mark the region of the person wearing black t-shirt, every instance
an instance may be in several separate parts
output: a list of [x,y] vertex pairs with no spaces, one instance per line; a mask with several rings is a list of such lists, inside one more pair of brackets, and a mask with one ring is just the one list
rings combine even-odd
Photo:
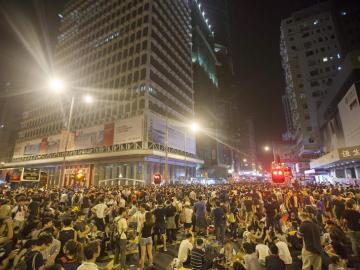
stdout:
[[266,201],[264,206],[265,208],[267,224],[266,224],[269,228],[270,226],[274,227],[275,223],[275,217],[278,212],[278,205],[276,201],[272,198],[268,198]]
[[63,255],[63,248],[67,241],[72,240],[77,240],[77,234],[75,230],[72,226],[72,222],[71,218],[65,218],[63,221],[64,228],[63,226],[62,230],[59,233],[59,239],[61,243],[61,247],[60,254]]
[[176,223],[175,221],[176,209],[171,202],[172,201],[168,201],[167,204],[166,209],[166,227],[167,239],[168,239],[170,244],[172,244],[173,241],[176,241]]
[[312,266],[312,270],[321,270],[322,262],[321,252],[322,254],[322,248],[320,240],[320,230],[318,226],[314,222],[313,223],[309,214],[302,211],[299,216],[302,221],[298,234],[300,236],[303,238],[302,261],[303,265],[302,270],[310,270]]
[[333,209],[335,216],[338,220],[340,220],[345,209],[345,204],[341,196],[339,195],[335,201],[334,199],[333,205]]
[[161,201],[160,200],[159,204],[153,213],[155,217],[154,234],[155,237],[156,235],[155,244],[155,250],[156,248],[158,239],[161,237],[163,240],[164,247],[164,251],[167,251],[166,244],[166,210],[163,205]]
[[286,267],[284,261],[280,259],[279,254],[278,256],[279,251],[277,246],[275,244],[271,244],[269,247],[270,252],[271,254],[265,258],[265,264],[266,270],[286,270]]
[[151,212],[146,212],[145,216],[145,220],[143,224],[141,226],[141,234],[139,243],[140,247],[140,269],[143,269],[146,255],[148,256],[149,261],[149,265],[153,265],[153,260],[152,249],[153,245],[152,236],[154,224],[153,221],[153,217]]
[[343,219],[345,219],[347,225],[348,231],[348,236],[350,239],[352,244],[352,248],[355,255],[358,256],[360,255],[360,215],[359,211],[355,210],[354,207],[355,201],[353,200],[349,200],[346,204],[346,209],[343,214]]

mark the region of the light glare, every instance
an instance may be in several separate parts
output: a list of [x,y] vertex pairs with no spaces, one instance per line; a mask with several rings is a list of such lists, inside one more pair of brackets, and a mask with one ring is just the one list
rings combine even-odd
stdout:
[[63,91],[65,87],[63,82],[60,79],[54,78],[49,81],[49,86],[52,91],[59,92]]

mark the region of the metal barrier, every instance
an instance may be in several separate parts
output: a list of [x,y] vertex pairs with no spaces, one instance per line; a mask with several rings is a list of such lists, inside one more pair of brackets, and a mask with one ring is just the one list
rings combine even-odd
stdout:
[[142,185],[146,184],[144,180],[127,178],[111,178],[113,179],[109,179],[99,180],[98,185],[101,186],[107,186],[124,185],[128,186],[130,185],[134,186],[138,185]]

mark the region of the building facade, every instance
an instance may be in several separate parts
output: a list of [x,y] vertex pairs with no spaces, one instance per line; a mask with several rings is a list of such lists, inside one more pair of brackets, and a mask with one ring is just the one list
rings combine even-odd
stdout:
[[360,105],[360,49],[348,53],[343,63],[341,72],[335,78],[335,83],[333,84],[331,94],[324,99],[318,111],[318,116],[323,144],[323,155],[320,157],[311,161],[311,170],[307,173],[319,181],[330,181],[334,182],[341,181],[352,181],[360,179]]
[[332,10],[332,4],[328,1],[294,13],[288,18],[282,20],[281,25],[280,54],[281,53],[283,69],[285,74],[286,85],[285,96],[289,106],[285,106],[286,114],[290,124],[287,128],[293,129],[296,140],[296,146],[298,155],[300,160],[307,160],[319,156],[321,152],[321,141],[318,121],[317,118],[317,110],[320,105],[323,98],[327,95],[336,75],[341,70],[342,52],[341,54],[340,37],[337,28],[336,19]]
[[[172,182],[195,174],[196,167],[203,162],[196,158],[196,145],[194,136],[186,131],[194,116],[194,97],[192,73],[192,50],[191,1],[181,0],[168,1],[156,0],[123,0],[117,1],[73,0],[66,5],[62,17],[56,52],[54,74],[65,81],[68,95],[60,98],[46,97],[46,102],[42,101],[39,105],[28,108],[19,136],[12,163],[7,166],[42,166],[48,169],[51,180],[50,184],[57,184],[64,157],[66,163],[65,176],[62,184],[71,184],[70,175],[75,168],[83,168],[87,173],[87,184],[114,183],[150,183],[154,173],[160,173]],[[71,97],[75,97],[74,109],[70,122],[70,134],[65,130],[70,111]],[[82,103],[82,94],[90,94],[95,98],[92,105]]]

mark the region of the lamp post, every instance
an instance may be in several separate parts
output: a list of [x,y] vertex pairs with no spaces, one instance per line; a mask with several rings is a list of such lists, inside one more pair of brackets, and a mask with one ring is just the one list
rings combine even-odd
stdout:
[[188,127],[194,133],[198,132],[198,131],[200,128],[199,124],[195,122],[192,122],[190,126],[186,126],[185,128],[184,137],[184,148],[185,166],[185,181],[187,177],[187,150],[186,152],[187,144],[187,137]]
[[[71,129],[71,125],[73,112],[76,96],[75,94],[72,94],[68,116],[68,118],[66,122],[66,133],[63,158],[61,169],[59,177],[59,187],[61,187],[62,186],[65,175],[66,160],[70,134]],[[53,91],[57,93],[61,93],[65,90],[65,86],[64,82],[59,79],[54,78],[49,81],[49,88]],[[84,101],[89,104],[93,102],[93,97],[90,95],[85,95],[84,97]]]
[[271,149],[272,151],[274,163],[276,160],[276,156],[274,144],[272,141],[272,145],[271,147],[267,145],[265,147],[264,145],[264,150],[265,152],[269,152]]

